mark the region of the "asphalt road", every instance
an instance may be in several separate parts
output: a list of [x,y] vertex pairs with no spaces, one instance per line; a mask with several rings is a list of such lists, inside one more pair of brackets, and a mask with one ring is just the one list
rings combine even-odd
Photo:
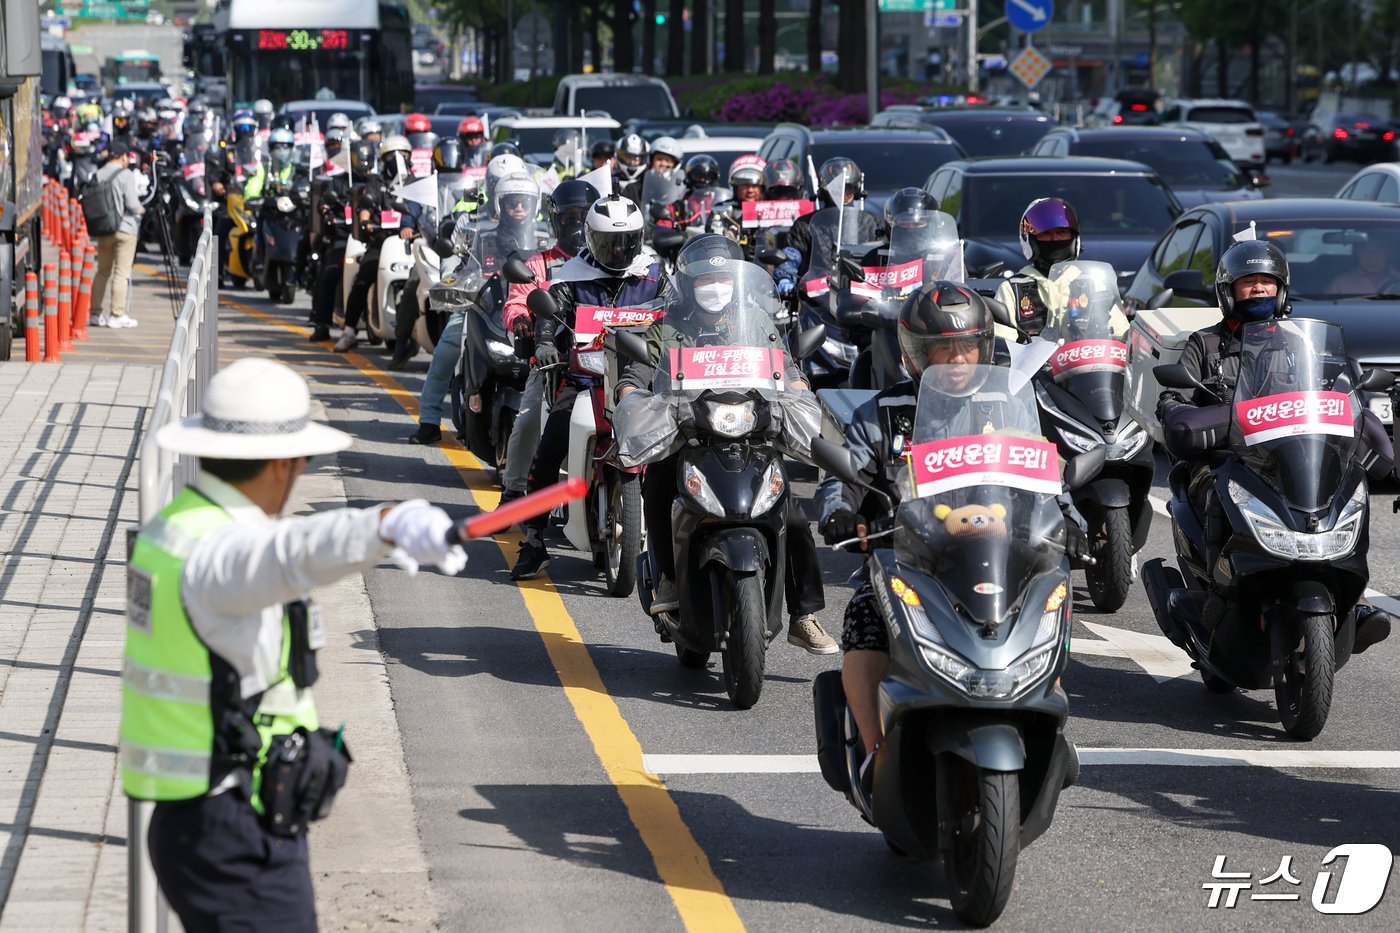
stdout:
[[[449,929],[556,930],[858,930],[956,928],[937,867],[898,857],[811,768],[814,749],[810,681],[840,660],[809,657],[779,638],[771,647],[763,697],[750,712],[730,707],[717,669],[683,670],[633,599],[608,598],[590,561],[557,541],[549,579],[516,586],[505,576],[517,539],[470,544],[471,564],[458,580],[385,568],[366,575],[409,767],[420,830]],[[1116,615],[1096,614],[1077,579],[1072,657],[1063,682],[1071,697],[1069,732],[1087,759],[1080,782],[1063,793],[1052,829],[1021,855],[1013,897],[998,930],[1273,930],[1287,927],[1393,930],[1400,926],[1400,894],[1365,915],[1329,921],[1310,904],[1322,858],[1336,845],[1400,841],[1400,693],[1395,688],[1396,640],[1353,660],[1338,676],[1332,716],[1320,738],[1302,745],[1282,734],[1269,692],[1210,695],[1154,623],[1140,587]],[[405,444],[427,359],[420,355],[405,374],[382,374],[382,348],[340,358],[270,320],[302,324],[306,298],[288,309],[233,291],[238,306],[225,309],[225,339],[243,348],[277,354],[307,373],[335,424],[358,437],[343,459],[349,496],[362,503],[422,496],[459,513],[494,505],[494,488],[462,451]],[[1391,515],[1392,490],[1373,495],[1372,566],[1379,591],[1400,594],[1400,517]],[[1275,168],[1271,195],[1335,191],[1349,173],[1345,167]],[[853,559],[823,552],[827,629],[838,633]],[[1207,907],[1212,870],[1221,855],[1253,884],[1232,909]],[[1143,557],[1171,554],[1168,522],[1158,514]],[[1147,749],[1178,750],[1189,764],[1144,763]],[[1259,887],[1289,857],[1292,878]],[[1298,901],[1250,900],[1259,893],[1300,894]],[[1106,764],[1103,750],[1122,750],[1126,763]]]

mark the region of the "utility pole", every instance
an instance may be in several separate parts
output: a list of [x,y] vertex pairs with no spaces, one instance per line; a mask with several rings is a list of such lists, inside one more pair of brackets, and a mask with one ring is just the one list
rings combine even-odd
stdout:
[[866,41],[866,73],[868,117],[872,122],[880,109],[879,98],[879,73],[878,0],[866,0],[865,7]]
[[979,17],[978,0],[968,0],[968,7],[966,19],[967,33],[967,83],[969,93],[976,93],[978,89],[978,65],[977,61],[978,33],[978,21]]

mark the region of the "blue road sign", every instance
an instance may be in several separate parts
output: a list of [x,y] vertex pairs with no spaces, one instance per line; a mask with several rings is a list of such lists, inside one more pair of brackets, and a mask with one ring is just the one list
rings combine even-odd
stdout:
[[1006,0],[1006,14],[1011,25],[1022,32],[1032,33],[1040,30],[1049,24],[1054,12],[1054,0]]

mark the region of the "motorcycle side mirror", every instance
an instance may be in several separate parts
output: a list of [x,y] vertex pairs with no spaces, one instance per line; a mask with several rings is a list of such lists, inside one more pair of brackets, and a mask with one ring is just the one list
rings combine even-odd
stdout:
[[516,255],[512,255],[504,262],[503,272],[507,281],[513,284],[535,284],[535,276],[524,261]]
[[[848,449],[821,437],[815,437],[811,444],[811,454],[813,463],[820,469],[846,483],[862,487],[866,486]],[[814,332],[810,330],[804,333]]]
[[822,346],[826,338],[826,324],[819,324],[798,334],[794,341],[792,350],[794,357],[800,360],[807,359],[813,353]]
[[1174,290],[1171,288],[1164,288],[1155,295],[1147,302],[1146,307],[1149,310],[1157,310],[1169,305],[1174,296]]
[[994,278],[1000,276],[1007,268],[1005,261],[995,260],[984,267],[981,271],[981,276],[987,278]]
[[1067,462],[1064,471],[1063,478],[1066,488],[1072,491],[1081,488],[1099,475],[1106,461],[1107,448],[1101,446],[1076,456]]
[[771,265],[777,265],[786,261],[787,257],[785,252],[775,249],[765,249],[758,252],[757,257],[761,262]]
[[643,364],[650,364],[651,360],[649,348],[644,339],[636,333],[626,330],[616,330],[614,334],[615,345],[619,353],[624,357],[633,362]]
[[1164,388],[1183,389],[1204,389],[1201,384],[1182,363],[1156,365],[1153,369],[1153,374],[1159,384]]
[[1396,382],[1394,374],[1389,371],[1378,368],[1372,368],[1364,371],[1358,386],[1361,391],[1374,392],[1382,392],[1391,388]]
[[433,250],[440,258],[445,259],[453,256],[453,248],[449,238],[440,236],[433,242]]
[[660,220],[669,219],[669,212],[668,205],[657,203],[653,203],[648,206],[648,216],[654,220]]
[[527,295],[526,304],[528,309],[537,317],[547,317],[557,321],[560,317],[560,311],[556,301],[547,289],[536,288]]
[[1210,300],[1214,297],[1211,289],[1207,285],[1201,272],[1196,269],[1184,269],[1175,271],[1168,275],[1163,283],[1164,289],[1171,289],[1175,294],[1189,299]]
[[848,256],[843,256],[838,260],[838,264],[843,274],[849,281],[856,282],[864,282],[866,279],[865,271],[860,262]]

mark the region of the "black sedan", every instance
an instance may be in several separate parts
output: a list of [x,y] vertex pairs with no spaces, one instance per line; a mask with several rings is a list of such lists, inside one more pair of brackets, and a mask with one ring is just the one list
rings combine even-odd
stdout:
[[1160,233],[1181,211],[1180,205],[1156,173],[1144,164],[1112,159],[1066,157],[969,160],[952,161],[936,169],[923,186],[955,218],[965,242],[965,255],[970,275],[976,277],[996,275],[1002,268],[1015,271],[1026,264],[1019,240],[1019,221],[1028,204],[1039,198],[1054,196],[1067,199],[1079,215],[1083,259],[1108,261],[1124,278],[1135,273]]
[[1374,113],[1339,112],[1313,120],[1303,131],[1301,147],[1303,160],[1309,162],[1319,159],[1327,163],[1342,159],[1365,163],[1396,160],[1397,154],[1396,132],[1394,126]]
[[912,126],[934,126],[943,128],[971,156],[1015,156],[1027,151],[1056,124],[1046,113],[1031,109],[979,107],[959,108],[939,108],[902,105],[893,107],[875,115],[871,126],[907,127]]
[[1121,159],[1143,163],[1154,169],[1185,208],[1206,202],[1263,197],[1253,177],[1243,172],[1219,144],[1207,134],[1190,129],[1135,126],[1120,128],[1088,129],[1056,128],[1039,141],[1029,154],[1039,156],[1079,155]]
[[1204,204],[1182,214],[1158,240],[1124,297],[1129,305],[1141,307],[1165,286],[1174,288],[1173,306],[1214,306],[1216,302],[1211,285],[1220,255],[1231,244],[1233,236],[1255,224],[1255,237],[1278,244],[1290,263],[1290,296],[1294,315],[1336,322],[1344,327],[1349,351],[1366,365],[1400,371],[1400,330],[1395,323],[1400,312],[1400,205],[1315,198],[1291,198]]

